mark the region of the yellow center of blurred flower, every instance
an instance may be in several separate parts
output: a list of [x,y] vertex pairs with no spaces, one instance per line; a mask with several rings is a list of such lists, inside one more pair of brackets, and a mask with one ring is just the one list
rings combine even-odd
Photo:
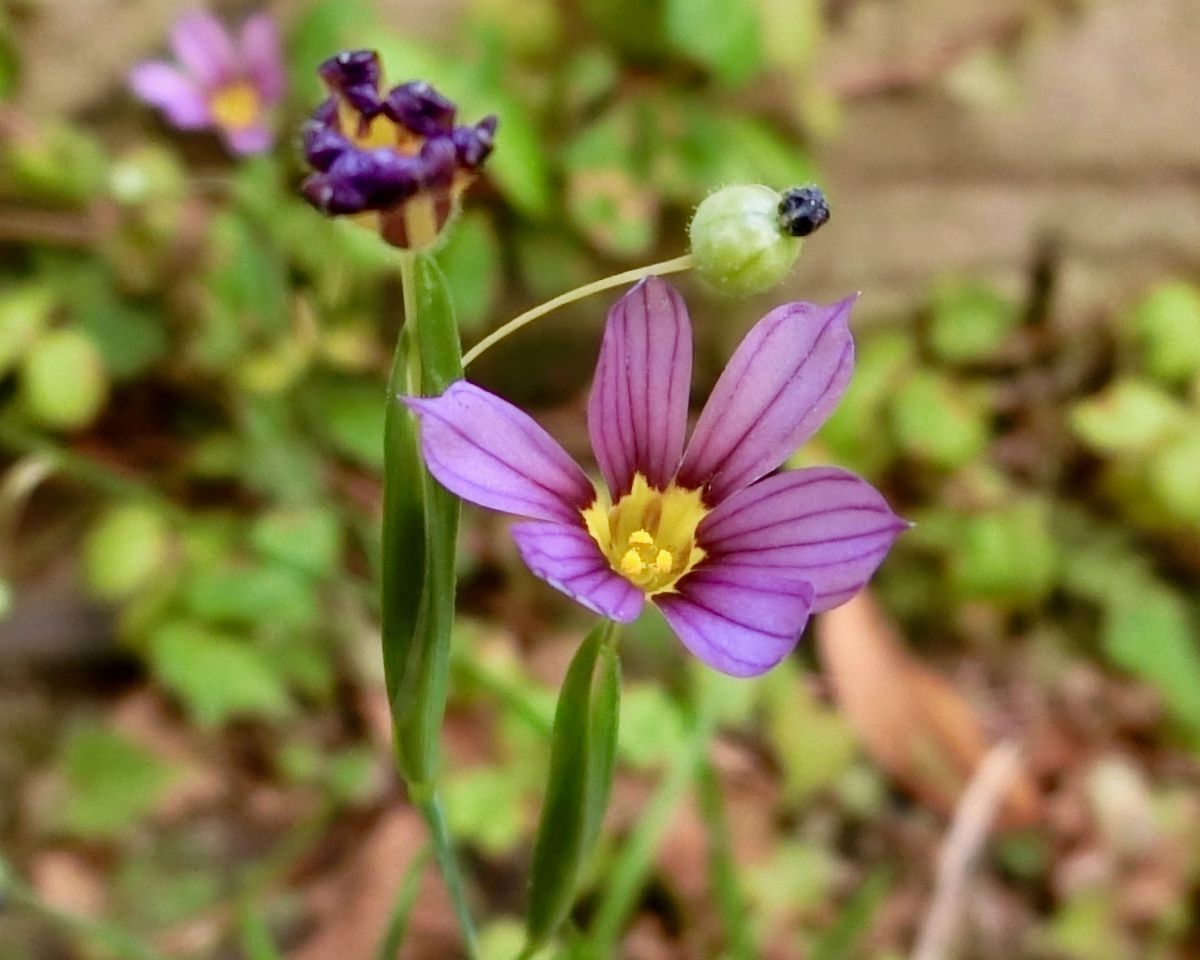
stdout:
[[652,488],[641,474],[636,474],[630,491],[610,508],[600,497],[582,513],[587,529],[615,570],[649,596],[672,591],[676,582],[704,558],[706,552],[695,543],[696,529],[707,513],[698,490],[690,490],[672,485],[662,491]]
[[216,124],[223,128],[236,131],[244,130],[257,124],[261,120],[262,104],[258,94],[253,86],[245,82],[240,82],[223,87],[214,93],[209,102],[209,107]]

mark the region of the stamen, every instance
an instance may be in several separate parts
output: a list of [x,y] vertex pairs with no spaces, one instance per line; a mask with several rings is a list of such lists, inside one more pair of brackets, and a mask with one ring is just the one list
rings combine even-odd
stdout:
[[632,576],[642,573],[646,565],[639,555],[636,549],[629,549],[623,556],[620,562],[621,572],[628,576]]
[[668,550],[660,549],[656,555],[655,566],[658,572],[664,574],[670,572],[673,566],[673,558]]
[[639,529],[630,534],[628,539],[630,545],[645,545],[649,546],[654,544],[654,538],[644,529]]

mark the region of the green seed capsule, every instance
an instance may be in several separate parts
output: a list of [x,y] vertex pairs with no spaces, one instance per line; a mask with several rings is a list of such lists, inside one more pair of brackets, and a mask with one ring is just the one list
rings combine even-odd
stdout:
[[820,227],[828,218],[828,206],[819,188],[808,186],[780,192],[762,185],[745,184],[721,188],[706,198],[699,206],[689,228],[692,254],[696,271],[720,292],[732,296],[744,296],[765,291],[782,281],[790,271],[800,252],[803,237]]

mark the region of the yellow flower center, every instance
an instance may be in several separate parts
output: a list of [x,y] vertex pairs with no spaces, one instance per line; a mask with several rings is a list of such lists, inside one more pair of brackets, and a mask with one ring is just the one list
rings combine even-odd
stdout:
[[214,121],[221,127],[231,130],[243,130],[255,125],[261,120],[262,104],[256,89],[250,84],[243,81],[223,87],[215,92],[209,101],[209,105]]
[[630,491],[611,507],[600,497],[582,513],[587,528],[615,571],[643,590],[647,596],[672,591],[676,582],[704,558],[706,552],[695,543],[696,529],[708,511],[703,505],[699,491],[686,489],[672,485],[662,491],[652,488],[641,474],[636,474]]

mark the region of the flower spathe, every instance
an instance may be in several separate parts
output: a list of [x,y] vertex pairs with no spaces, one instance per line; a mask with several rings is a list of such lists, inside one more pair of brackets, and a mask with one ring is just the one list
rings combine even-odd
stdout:
[[433,244],[452,215],[458,199],[491,152],[497,124],[496,116],[488,116],[475,125],[456,125],[456,106],[423,81],[410,81],[385,92],[378,54],[369,50],[344,51],[322,63],[318,70],[330,93],[304,128],[305,157],[316,172],[303,183],[302,193],[319,211],[332,216],[352,215],[377,229],[388,243],[403,248],[419,248]]
[[463,380],[437,398],[403,398],[420,418],[422,449],[430,472],[448,489],[471,502],[526,518],[511,529],[519,550],[532,572],[589,608],[620,623],[636,619],[646,599],[656,604],[686,647],[714,669],[736,676],[754,676],[777,664],[794,647],[810,615],[843,603],[863,586],[882,561],[896,536],[907,527],[869,483],[838,467],[819,467],[772,473],[825,422],[844,391],[853,367],[853,344],[847,323],[854,297],[826,307],[797,301],[770,311],[745,337],[721,375],[685,447],[692,356],[691,327],[683,300],[670,284],[653,277],[634,286],[610,311],[588,406],[588,432],[607,490],[599,492],[569,455],[531,418],[507,402]]
[[135,66],[129,74],[129,86],[140,99],[158,108],[172,125],[184,130],[215,129],[232,152],[239,154],[260,153],[270,148],[275,140],[270,123],[271,109],[282,99],[287,85],[277,27],[270,15],[260,14],[248,17],[236,38],[210,13],[195,10],[178,18],[171,31],[171,45],[179,64],[148,60]]

